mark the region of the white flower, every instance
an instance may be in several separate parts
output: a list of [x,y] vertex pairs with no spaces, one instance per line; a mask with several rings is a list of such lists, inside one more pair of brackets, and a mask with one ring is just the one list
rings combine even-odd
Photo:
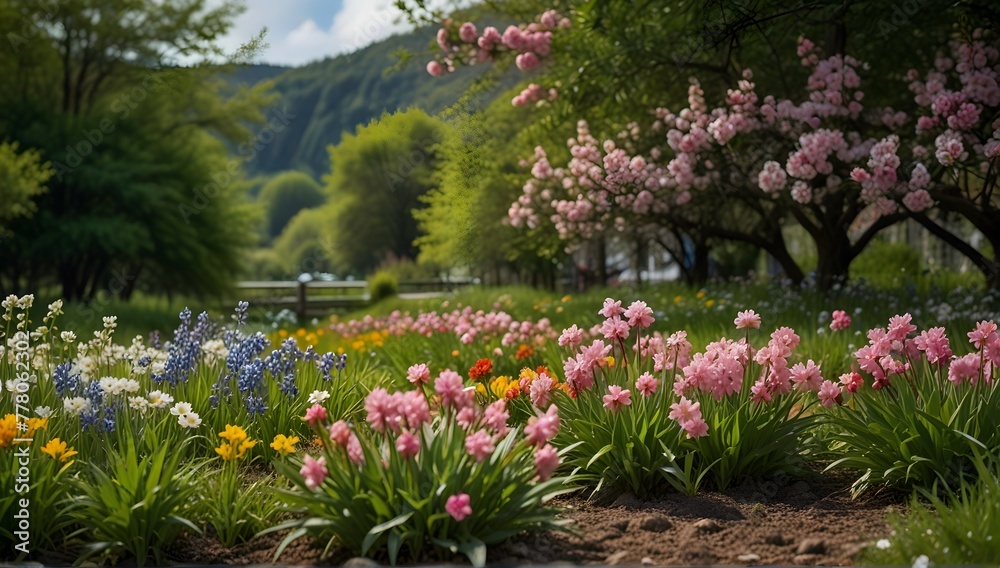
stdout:
[[327,400],[330,396],[329,392],[327,391],[316,390],[311,393],[308,398],[308,402],[311,404],[320,404]]
[[91,401],[82,397],[66,398],[64,399],[64,410],[71,415],[78,416],[83,413],[91,411]]
[[116,394],[121,391],[118,386],[118,379],[111,377],[104,377],[99,380],[99,384],[102,391],[104,395],[108,396]]
[[914,568],[928,568],[930,565],[929,558],[925,555],[921,555],[914,559],[912,566]]
[[178,416],[183,416],[192,413],[193,411],[191,404],[187,402],[179,402],[170,409],[171,414]]
[[64,331],[60,333],[60,337],[63,342],[70,343],[74,342],[76,339],[76,334],[71,331]]
[[200,425],[202,421],[197,413],[192,412],[183,414],[178,417],[178,422],[182,427],[187,428],[196,428]]
[[6,380],[5,386],[7,391],[13,393],[18,392],[18,381],[12,380]]
[[149,406],[149,404],[146,399],[140,396],[134,397],[128,397],[129,407],[140,412],[141,414],[145,413]]
[[34,411],[37,416],[41,418],[47,418],[52,415],[52,411],[50,407],[46,406],[37,406]]
[[157,390],[149,392],[148,395],[149,405],[154,408],[163,408],[170,405],[175,399],[170,395]]
[[887,549],[891,546],[891,542],[887,539],[881,539],[876,542],[876,547],[881,550]]
[[211,364],[216,362],[225,361],[229,354],[229,351],[226,347],[224,341],[218,339],[214,339],[205,342],[202,347],[202,351],[205,356],[206,363]]
[[117,325],[117,316],[106,316],[102,318],[105,329],[114,329]]
[[138,381],[134,379],[120,379],[119,382],[121,386],[121,390],[128,393],[135,393],[139,391],[140,385]]

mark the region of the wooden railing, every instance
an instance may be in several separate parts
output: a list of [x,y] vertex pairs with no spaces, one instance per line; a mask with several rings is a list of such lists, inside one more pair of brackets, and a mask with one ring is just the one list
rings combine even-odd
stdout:
[[[325,281],[313,280],[308,282],[294,281],[252,281],[240,282],[236,284],[238,298],[249,302],[252,307],[272,310],[291,309],[301,318],[316,314],[325,313],[338,308],[359,308],[369,304],[371,300],[367,281]],[[427,297],[437,294],[441,295],[452,292],[462,287],[478,283],[478,279],[466,278],[453,278],[445,280],[406,281],[399,283],[399,296],[404,297]]]

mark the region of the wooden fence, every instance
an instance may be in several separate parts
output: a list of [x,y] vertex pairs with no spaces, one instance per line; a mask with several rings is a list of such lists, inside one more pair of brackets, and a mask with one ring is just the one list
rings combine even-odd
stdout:
[[[254,308],[276,311],[287,309],[294,311],[299,318],[327,313],[335,309],[355,309],[368,305],[371,301],[367,281],[322,281],[315,280],[306,282],[294,281],[249,281],[237,283],[238,299],[247,301]],[[479,283],[478,279],[466,278],[452,278],[445,280],[407,281],[399,283],[399,297],[415,298],[435,297],[452,292],[462,287]]]

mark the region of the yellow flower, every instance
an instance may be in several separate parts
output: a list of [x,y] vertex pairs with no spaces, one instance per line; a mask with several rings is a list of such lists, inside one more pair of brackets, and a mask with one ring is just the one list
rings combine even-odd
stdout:
[[7,414],[0,422],[0,449],[11,447],[14,438],[18,437],[17,424],[17,420],[15,414]]
[[482,382],[481,382],[477,384],[476,389],[476,393],[484,396],[488,393],[487,392],[486,388]]
[[529,378],[532,381],[538,377],[537,373],[532,369],[528,367],[524,367],[520,372],[519,379]]
[[283,329],[282,329],[278,331],[278,333],[279,337],[283,339],[288,337],[288,335],[289,335],[287,331]]
[[18,416],[14,414],[7,414],[0,422],[0,449],[11,447],[15,443],[15,439],[32,439],[38,429],[47,429],[48,418],[29,418],[26,420],[22,417],[18,421]]
[[504,398],[510,386],[511,381],[510,377],[504,376],[498,376],[490,384],[489,391],[498,398]]
[[245,431],[242,427],[227,424],[224,431],[219,433],[219,437],[226,439],[230,444],[237,445],[248,438],[248,437]]
[[680,303],[683,299],[684,298],[680,295],[677,295],[674,299],[674,303],[676,304]]
[[299,328],[296,332],[296,335],[299,337],[303,337],[306,335],[307,331],[303,328]]
[[615,359],[614,357],[609,355],[605,359],[606,362],[608,366],[609,367],[613,368],[615,365]]
[[50,455],[53,459],[57,459],[61,462],[65,462],[69,458],[78,454],[71,446],[68,450],[66,442],[60,440],[60,438],[54,438],[47,443],[41,450],[45,454]]
[[459,350],[456,349],[452,351],[452,356],[454,357],[458,357],[459,355]]
[[281,433],[275,436],[274,440],[270,445],[275,451],[284,456],[295,453],[295,445],[300,441],[298,436],[287,437]]
[[708,308],[712,307],[714,305],[715,301],[714,299],[710,299],[705,302],[705,306]]
[[696,294],[696,298],[700,300],[701,299],[706,295],[706,292],[704,291],[700,291]]
[[566,303],[570,301],[571,300],[571,296],[569,295],[565,295],[561,300],[561,302]]

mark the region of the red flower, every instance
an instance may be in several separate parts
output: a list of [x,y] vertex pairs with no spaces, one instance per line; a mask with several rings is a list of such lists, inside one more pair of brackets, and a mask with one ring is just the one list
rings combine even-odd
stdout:
[[516,359],[521,360],[526,359],[530,357],[535,353],[532,347],[526,344],[521,344],[518,349],[515,355]]
[[487,358],[476,360],[476,363],[469,369],[469,378],[474,381],[478,381],[489,376],[492,373],[493,365],[491,360]]

